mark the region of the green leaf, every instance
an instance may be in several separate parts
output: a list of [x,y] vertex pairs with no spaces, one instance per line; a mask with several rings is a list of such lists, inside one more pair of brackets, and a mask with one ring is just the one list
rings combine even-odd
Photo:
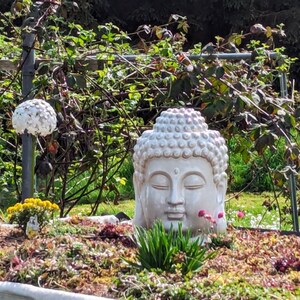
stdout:
[[243,35],[241,34],[233,33],[229,38],[228,40],[238,46],[240,46],[242,42]]
[[296,120],[294,116],[288,113],[287,112],[284,116],[284,119],[286,123],[288,126],[289,127],[295,128],[296,124]]
[[251,158],[251,153],[247,150],[249,149],[242,151],[241,154],[242,158],[244,162],[244,163],[248,163],[249,162]]
[[225,69],[222,67],[217,67],[215,71],[216,78],[219,79],[223,77],[225,73]]
[[49,64],[44,62],[40,64],[37,70],[37,72],[39,75],[43,75],[48,73],[49,69]]
[[266,27],[266,32],[265,33],[267,38],[271,37],[272,35],[272,28],[269,26]]
[[148,230],[138,227],[136,229],[136,238],[138,246],[138,251],[137,256],[139,263],[132,264],[132,266],[140,266],[150,270],[154,270],[159,271],[163,270],[172,272],[175,271],[174,266],[176,263],[176,255],[182,255],[183,252],[185,256],[185,263],[181,265],[181,270],[182,274],[185,274],[198,271],[199,269],[208,258],[212,257],[212,253],[206,254],[208,249],[200,246],[201,242],[197,239],[191,242],[191,231],[183,232],[182,229],[182,224],[178,224],[178,230],[176,231],[171,227],[167,233],[165,230],[162,221],[158,221],[153,224],[152,228]]
[[274,143],[274,135],[270,133],[268,133],[261,136],[256,140],[255,147],[256,151],[260,154],[263,154],[267,147],[273,145]]
[[87,84],[85,76],[80,74],[74,74],[74,78],[76,83],[80,89],[85,89],[87,86]]
[[210,77],[216,74],[216,69],[218,69],[214,66],[207,68],[204,73],[205,77]]
[[171,87],[170,95],[175,98],[176,97],[183,91],[184,87],[184,83],[182,79],[178,79],[174,81]]

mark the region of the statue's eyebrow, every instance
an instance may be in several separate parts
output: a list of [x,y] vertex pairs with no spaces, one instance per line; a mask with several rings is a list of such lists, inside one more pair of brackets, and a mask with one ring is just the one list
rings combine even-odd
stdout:
[[157,170],[149,174],[149,178],[150,178],[156,175],[162,175],[168,178],[169,180],[170,178],[170,177],[168,173],[162,170]]

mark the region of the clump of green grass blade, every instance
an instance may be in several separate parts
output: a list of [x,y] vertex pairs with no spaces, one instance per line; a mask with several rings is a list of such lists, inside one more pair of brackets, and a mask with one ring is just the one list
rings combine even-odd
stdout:
[[138,263],[130,263],[136,267],[158,272],[164,271],[173,272],[180,270],[183,275],[196,272],[198,271],[207,259],[211,258],[216,254],[206,247],[201,245],[202,241],[198,238],[194,240],[191,240],[191,231],[183,232],[181,223],[176,231],[171,228],[168,232],[164,228],[162,221],[156,221],[152,228],[147,230],[141,227],[136,227],[135,239],[136,239],[138,247],[137,256]]

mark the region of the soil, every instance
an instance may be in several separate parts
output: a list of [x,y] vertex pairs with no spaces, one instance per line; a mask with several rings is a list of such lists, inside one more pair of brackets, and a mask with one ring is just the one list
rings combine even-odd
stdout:
[[0,226],[0,247],[1,251],[6,252],[10,250],[11,249],[15,249],[24,242],[25,238],[24,234],[23,233],[19,228],[10,226]]

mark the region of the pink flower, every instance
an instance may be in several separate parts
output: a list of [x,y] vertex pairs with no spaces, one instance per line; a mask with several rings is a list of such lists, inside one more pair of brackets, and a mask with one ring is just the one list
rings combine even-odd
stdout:
[[210,218],[212,219],[210,220],[212,224],[216,224],[216,220],[214,218]]
[[219,212],[217,216],[219,219],[224,217],[224,212]]
[[241,211],[237,211],[237,217],[240,218],[244,218],[245,214],[245,213]]
[[198,213],[198,217],[204,217],[206,213],[206,211],[204,210],[200,210]]
[[212,219],[212,216],[209,214],[205,214],[204,218],[208,220],[209,221],[213,220]]

